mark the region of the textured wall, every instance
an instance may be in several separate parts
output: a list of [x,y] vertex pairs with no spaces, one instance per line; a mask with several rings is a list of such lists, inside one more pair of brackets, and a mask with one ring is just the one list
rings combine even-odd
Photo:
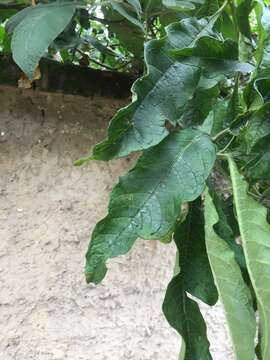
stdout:
[[[139,241],[128,255],[111,261],[108,275],[105,281],[97,287],[85,285],[83,273],[84,257],[90,232],[96,221],[105,214],[109,191],[120,173],[131,166],[132,160],[126,159],[105,163],[93,162],[85,167],[77,168],[72,166],[72,161],[87,152],[88,147],[103,138],[107,121],[112,113],[121,105],[119,101],[97,97],[89,99],[79,97],[23,92],[16,89],[0,87],[0,239],[0,359],[41,360],[176,360],[179,348],[179,338],[167,324],[161,312],[161,306],[166,286],[171,276],[174,259],[174,249],[172,244],[167,246],[151,241]],[[209,334],[214,360],[233,359],[222,312],[219,307],[212,309],[204,307],[204,312],[210,325]]]

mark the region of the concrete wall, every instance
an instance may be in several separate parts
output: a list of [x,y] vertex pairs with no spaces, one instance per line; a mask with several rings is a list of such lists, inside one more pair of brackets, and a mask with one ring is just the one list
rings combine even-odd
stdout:
[[[132,159],[123,159],[109,163],[93,162],[87,166],[78,168],[72,166],[72,161],[88,152],[89,147],[104,137],[108,119],[114,111],[122,105],[121,101],[102,97],[83,98],[66,95],[41,93],[29,91],[23,92],[14,88],[0,87],[0,257],[0,360],[122,360],[126,359],[145,360],[177,360],[179,348],[179,337],[167,324],[161,312],[161,306],[167,284],[172,274],[174,258],[173,244],[167,246],[151,241],[138,241],[130,254],[110,261],[107,279],[99,286],[86,286],[83,273],[84,257],[90,233],[96,223],[106,212],[108,194],[119,175],[131,166]],[[233,359],[230,342],[224,323],[224,316],[220,307],[210,309],[204,306],[203,310],[209,324],[209,333],[213,358],[217,360]]]

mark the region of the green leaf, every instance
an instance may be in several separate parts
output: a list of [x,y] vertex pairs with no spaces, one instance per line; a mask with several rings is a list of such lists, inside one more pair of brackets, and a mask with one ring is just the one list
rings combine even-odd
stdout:
[[219,7],[219,5],[218,0],[205,0],[203,4],[199,10],[196,15],[198,18],[207,17],[208,17],[214,14],[218,11]]
[[218,96],[220,91],[218,81],[215,79],[210,79],[202,75],[198,84],[195,92],[192,98],[188,103],[184,112],[180,119],[179,123],[185,127],[190,126],[196,126],[202,123],[206,118],[213,107],[217,101]]
[[256,49],[255,56],[257,60],[257,67],[260,72],[265,69],[269,68],[270,64],[270,42],[269,38],[270,34],[270,12],[269,7],[265,6],[264,2],[259,2],[259,0],[256,4],[255,8],[259,25],[258,28],[259,38]]
[[206,333],[206,326],[197,303],[193,300],[189,298],[185,290],[181,273],[179,275],[174,277],[169,284],[166,293],[165,299],[163,305],[163,311],[166,318],[170,325],[182,336],[184,343],[183,349],[178,360],[193,360],[197,359],[204,360],[211,360],[212,358],[209,349],[209,344]]
[[27,16],[33,11],[34,11],[35,7],[31,6],[29,6],[13,15],[7,22],[5,27],[6,31],[8,34],[12,34],[17,25]]
[[183,284],[186,291],[209,305],[213,305],[216,303],[218,296],[209,262],[206,251],[204,225],[204,218],[201,200],[199,199],[190,204],[188,214],[184,222],[180,223],[177,227],[174,236],[179,252],[179,263]]
[[168,121],[175,125],[180,118],[185,109],[187,103],[193,95],[200,78],[200,69],[192,65],[187,65],[173,61],[164,51],[166,44],[164,40],[155,40],[146,44],[145,53],[146,61],[148,68],[148,74],[135,82],[132,88],[133,96],[134,101],[127,107],[121,110],[115,115],[110,124],[108,131],[108,138],[100,144],[94,146],[92,159],[101,160],[108,160],[114,157],[125,156],[132,152],[145,149],[157,144],[168,135],[168,131],[165,126],[165,122]]
[[239,74],[237,74],[235,82],[233,92],[228,104],[228,107],[225,121],[224,122],[225,127],[229,127],[233,122],[243,111],[243,110],[240,99],[239,88]]
[[236,359],[243,360],[241,359],[252,360],[255,358],[254,341],[256,330],[256,323],[255,316],[252,305],[252,298],[249,289],[245,283],[242,276],[241,271],[235,259],[234,253],[228,244],[220,237],[215,233],[214,226],[218,223],[219,218],[213,202],[209,193],[206,193],[205,200],[205,221],[206,243],[207,251],[214,276],[216,285],[218,289],[219,295],[224,307],[225,313],[234,347],[235,351]]
[[131,15],[125,8],[122,4],[116,1],[112,0],[110,0],[110,2],[112,6],[112,8],[129,21],[134,25],[140,28],[142,31],[143,32],[145,31],[143,23],[136,18]]
[[215,146],[207,135],[203,134],[197,130],[188,129],[178,132],[173,132],[159,145],[146,151],[139,160],[135,168],[122,178],[111,194],[108,216],[98,223],[92,235],[92,239],[86,256],[87,260],[85,272],[87,281],[98,283],[103,279],[106,273],[106,264],[107,259],[126,253],[138,237],[146,239],[160,239],[173,231],[180,209],[180,204],[187,201],[192,201],[198,197],[204,188],[204,183],[210,172],[214,163],[216,155]]
[[252,158],[246,165],[245,169],[245,173],[249,179],[255,180],[269,180],[270,176],[270,136],[266,136],[253,147],[250,154]]
[[198,199],[190,204],[188,215],[183,223],[179,223],[174,236],[174,240],[176,244],[178,257],[177,256],[176,268],[179,273],[175,275],[168,286],[163,306],[163,311],[170,325],[176,329],[183,339],[180,358],[184,360],[203,359],[212,359],[209,350],[209,344],[206,333],[206,327],[198,306],[196,302],[188,297],[187,292],[197,297],[208,304],[213,305],[217,300],[217,291],[215,286],[206,251],[204,232],[204,218],[201,206],[201,199]]
[[140,18],[142,12],[142,8],[139,0],[127,0],[128,3],[134,8],[136,12],[138,17]]
[[179,12],[191,11],[195,9],[196,8],[194,4],[190,1],[178,0],[163,0],[163,5],[168,8],[174,11],[181,11]]
[[35,70],[41,57],[42,57],[49,46],[58,35],[63,31],[70,21],[75,11],[75,6],[69,2],[56,2],[46,5],[37,5],[21,20],[14,30],[11,45],[13,56],[15,61],[30,79],[32,79]]
[[241,33],[247,38],[251,40],[252,35],[251,32],[250,24],[249,19],[249,15],[252,9],[252,1],[250,0],[239,0],[236,9],[236,14],[235,12],[238,27]]
[[253,286],[257,301],[259,314],[260,345],[259,345],[262,359],[267,359],[270,352],[270,294],[268,285],[270,282],[270,248],[269,244],[270,234],[270,226],[267,222],[266,218],[267,212],[266,208],[247,195],[248,186],[240,174],[234,161],[229,157],[229,165],[232,182],[235,207],[239,225],[243,248],[247,265],[248,272]]
[[188,56],[194,56],[209,59],[238,60],[238,44],[234,41],[230,39],[226,39],[225,41],[217,39],[207,36],[203,36],[198,39],[195,46],[191,48],[189,47],[178,50],[176,49],[172,50],[171,54],[177,59]]
[[250,152],[253,146],[262,138],[270,134],[270,123],[269,119],[270,115],[270,102],[268,102],[262,107],[258,110],[256,111],[250,116],[248,124],[245,130],[244,131],[244,136],[247,148],[247,151]]

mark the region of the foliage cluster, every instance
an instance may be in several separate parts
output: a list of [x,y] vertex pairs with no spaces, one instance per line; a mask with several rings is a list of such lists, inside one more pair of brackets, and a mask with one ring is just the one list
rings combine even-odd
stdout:
[[[204,320],[199,309],[196,298],[211,306],[220,299],[223,304],[237,360],[270,359],[270,227],[267,216],[270,202],[270,12],[267,2],[260,0],[204,0],[122,1],[110,0],[86,4],[73,1],[50,2],[24,9],[6,23],[7,32],[12,34],[11,47],[14,59],[28,76],[32,77],[40,58],[48,48],[51,55],[56,48],[63,57],[75,43],[83,53],[86,40],[102,55],[106,49],[106,60],[114,51],[113,64],[127,57],[140,64],[144,42],[144,74],[132,86],[133,99],[131,104],[117,112],[109,125],[107,139],[94,147],[91,155],[78,161],[77,165],[93,160],[107,161],[141,151],[141,156],[132,170],[122,177],[111,193],[107,216],[97,224],[93,232],[86,258],[86,278],[88,282],[100,283],[107,273],[106,262],[111,258],[127,253],[138,238],[159,240],[166,243],[174,240],[177,250],[175,274],[168,286],[163,306],[165,317],[183,338],[180,360],[211,359]],[[104,15],[105,35],[112,34],[109,47],[102,43],[105,39],[85,40],[91,33],[97,11]],[[81,19],[87,10],[87,26]],[[258,318],[258,331],[256,331],[256,314]],[[119,41],[117,47],[113,48],[114,41]]]

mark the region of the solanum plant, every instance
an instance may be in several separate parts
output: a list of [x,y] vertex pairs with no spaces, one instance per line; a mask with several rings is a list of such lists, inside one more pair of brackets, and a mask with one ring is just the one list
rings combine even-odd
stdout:
[[[219,299],[223,304],[236,360],[270,359],[270,226],[267,218],[270,196],[270,12],[267,2],[260,0],[199,0],[187,1],[177,0],[149,1],[128,0],[124,1],[106,1],[107,11],[115,11],[123,16],[143,33],[145,72],[134,84],[132,90],[133,98],[131,104],[117,112],[109,125],[107,139],[95,146],[90,157],[79,160],[77,164],[95,160],[106,161],[141,151],[141,156],[132,170],[122,177],[111,193],[107,216],[95,226],[87,252],[85,271],[87,282],[100,283],[106,275],[106,262],[111,258],[127,253],[138,238],[159,240],[166,243],[174,240],[177,252],[175,272],[166,292],[163,308],[167,320],[183,338],[180,360],[212,360],[206,333],[206,325],[199,309],[196,298],[211,306]],[[149,41],[149,24],[155,24],[154,39]]]

